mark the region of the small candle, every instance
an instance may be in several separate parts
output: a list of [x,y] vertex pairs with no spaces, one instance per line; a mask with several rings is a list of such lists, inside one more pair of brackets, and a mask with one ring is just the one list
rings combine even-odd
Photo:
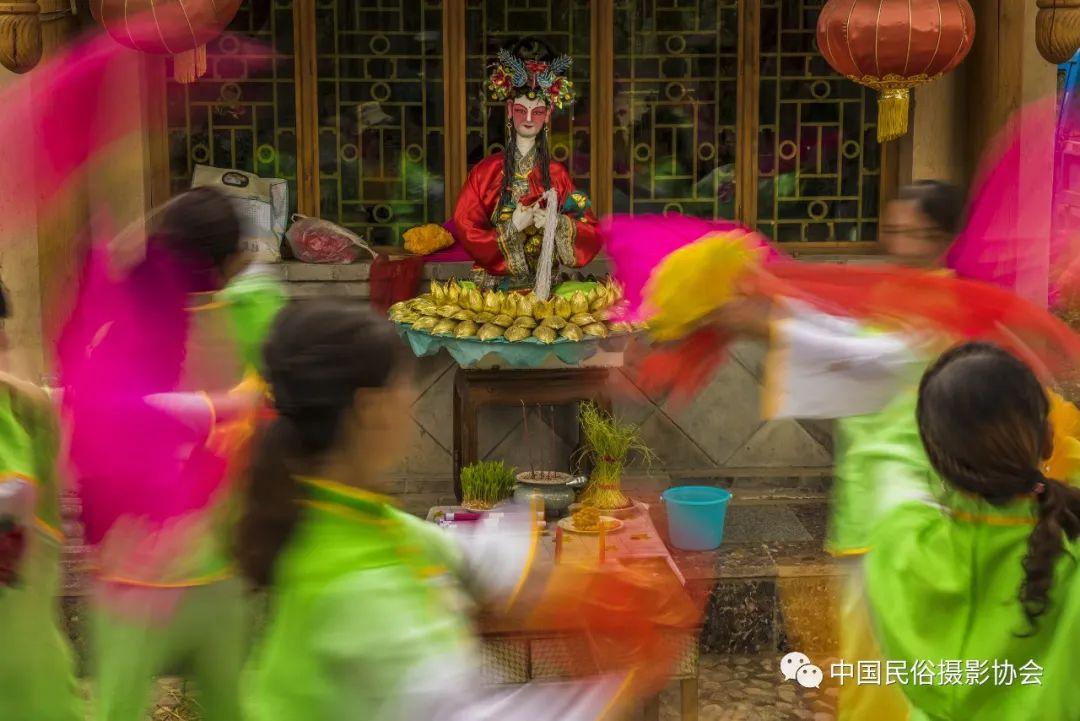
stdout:
[[606,540],[605,527],[602,518],[600,524],[600,528],[598,536],[599,548],[599,563],[602,564],[606,561]]
[[555,563],[559,563],[561,559],[563,544],[563,530],[561,526],[556,526],[555,533],[555,555],[554,557]]

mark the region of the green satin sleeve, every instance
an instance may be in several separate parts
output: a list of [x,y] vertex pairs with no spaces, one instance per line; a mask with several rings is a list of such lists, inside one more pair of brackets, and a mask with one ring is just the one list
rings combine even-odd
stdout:
[[837,426],[837,447],[832,505],[827,545],[833,555],[855,555],[865,553],[873,546],[871,538],[876,522],[892,506],[905,500],[924,500],[930,498],[936,479],[922,446],[915,417],[916,393],[912,388],[904,392],[880,413],[839,420]]
[[247,368],[253,368],[262,374],[262,348],[278,313],[287,302],[281,283],[269,273],[252,272],[235,278],[218,296],[228,304],[232,327],[239,346],[242,359]]
[[[928,719],[994,719],[1000,721],[1077,718],[1080,713],[1080,689],[1075,682],[1075,669],[1080,661],[1080,588],[1076,565],[1068,554],[1059,561],[1050,607],[1033,628],[1027,621],[1017,597],[1024,578],[1023,564],[1032,527],[1031,506],[1024,501],[1000,508],[966,498],[950,498],[945,506],[916,502],[899,503],[876,527],[872,536],[874,547],[866,559],[867,587],[875,628],[884,658],[913,669],[916,664],[932,664],[930,676],[919,681],[911,674],[902,688],[913,705]],[[942,676],[942,661],[960,662],[964,670],[961,683],[948,683]],[[1033,663],[1039,668],[1037,684],[1022,671]],[[1069,553],[1075,557],[1078,548],[1070,543]],[[968,671],[971,664],[982,671]]]

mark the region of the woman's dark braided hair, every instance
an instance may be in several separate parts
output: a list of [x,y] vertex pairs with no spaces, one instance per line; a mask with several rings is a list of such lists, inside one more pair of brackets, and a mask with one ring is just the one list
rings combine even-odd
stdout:
[[1052,429],[1049,423],[1049,400],[1039,380],[1024,363],[997,346],[984,343],[967,343],[948,351],[928,370],[921,381],[917,411],[920,435],[932,465],[946,482],[967,493],[974,494],[998,506],[1033,493],[1037,504],[1037,518],[1023,563],[1025,577],[1018,598],[1033,629],[1050,604],[1050,594],[1057,562],[1066,549],[1064,544],[1080,536],[1080,490],[1044,476],[1041,466],[1052,450]]
[[395,374],[410,368],[410,358],[391,324],[362,305],[342,299],[320,299],[294,302],[281,311],[264,349],[266,374],[273,395],[277,416],[261,433],[252,462],[243,513],[239,526],[236,554],[241,572],[259,588],[271,584],[277,557],[292,534],[299,518],[301,494],[296,476],[317,474],[321,463],[340,440],[343,422],[354,407],[356,392],[361,389],[385,387]]
[[[525,61],[531,60],[551,63],[556,57],[551,47],[542,39],[532,36],[520,38],[511,49],[511,54]],[[550,155],[548,145],[549,120],[536,139],[537,158],[536,162],[540,170],[542,186],[545,191],[551,188],[550,165]],[[514,176],[514,135],[512,130],[504,152],[504,170],[500,203],[500,210],[511,202],[511,188]],[[507,121],[512,127],[512,114],[508,111]]]

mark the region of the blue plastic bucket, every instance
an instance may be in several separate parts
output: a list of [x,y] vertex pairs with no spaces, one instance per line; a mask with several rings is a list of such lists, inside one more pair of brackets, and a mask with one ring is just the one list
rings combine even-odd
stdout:
[[678,549],[694,551],[702,551],[715,549],[720,546],[722,540],[727,506],[732,497],[731,493],[725,489],[706,486],[680,486],[667,489],[662,494],[662,499],[666,507],[669,527],[669,534],[672,545]]

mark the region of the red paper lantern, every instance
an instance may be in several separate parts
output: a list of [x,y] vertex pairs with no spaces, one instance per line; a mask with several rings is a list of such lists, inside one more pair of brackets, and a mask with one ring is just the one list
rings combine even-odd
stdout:
[[975,35],[975,14],[967,0],[830,0],[820,13],[817,28],[817,39],[820,52],[835,70],[846,77],[879,92],[878,140],[883,141],[895,139],[907,132],[910,89],[933,80],[956,67],[967,56]]
[[179,82],[192,82],[206,72],[206,44],[218,36],[235,16],[242,0],[91,0],[91,14],[103,25],[111,37],[119,43],[136,50],[153,54],[174,55],[174,75]]

